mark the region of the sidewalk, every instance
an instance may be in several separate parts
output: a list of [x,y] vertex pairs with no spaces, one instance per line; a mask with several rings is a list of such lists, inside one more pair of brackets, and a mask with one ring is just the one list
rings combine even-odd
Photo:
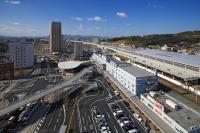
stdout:
[[131,92],[128,90],[115,79],[108,73],[104,71],[103,70],[104,75],[105,75],[119,88],[129,99],[130,100],[147,116],[154,124],[155,125],[163,132],[168,133],[168,132],[173,133],[175,133],[175,131],[169,126],[160,118],[151,110],[145,105],[143,104],[137,96],[133,96]]

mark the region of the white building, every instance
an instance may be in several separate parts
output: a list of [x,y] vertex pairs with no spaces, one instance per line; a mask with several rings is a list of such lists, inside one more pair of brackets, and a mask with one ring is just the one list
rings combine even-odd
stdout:
[[104,64],[105,61],[106,67],[106,71],[109,73],[117,80],[127,89],[133,93],[131,94],[137,95],[139,95],[138,96],[146,91],[146,90],[151,89],[155,89],[155,88],[157,84],[157,76],[151,73],[144,70],[131,65],[130,64],[119,60],[110,56],[106,56],[102,55],[93,54],[92,58],[97,62],[100,64]]
[[33,67],[34,63],[34,44],[29,42],[22,42],[18,43],[9,43],[9,57],[10,61],[14,62],[14,68],[20,69],[18,68],[24,68]]

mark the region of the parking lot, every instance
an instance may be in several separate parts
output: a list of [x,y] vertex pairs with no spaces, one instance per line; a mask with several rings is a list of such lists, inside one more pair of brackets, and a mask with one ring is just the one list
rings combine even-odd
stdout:
[[150,128],[149,127],[139,116],[137,117],[135,116],[133,111],[129,108],[129,104],[121,99],[121,98],[118,92],[114,92],[113,90],[104,79],[100,79],[102,80],[94,80],[98,85],[98,89],[89,91],[88,92],[87,94],[82,94],[79,99],[77,105],[77,111],[75,115],[76,116],[74,124],[78,125],[78,127],[79,131],[75,130],[77,132],[87,132],[108,133],[112,132],[121,133],[135,133],[140,132],[142,133],[149,132]]

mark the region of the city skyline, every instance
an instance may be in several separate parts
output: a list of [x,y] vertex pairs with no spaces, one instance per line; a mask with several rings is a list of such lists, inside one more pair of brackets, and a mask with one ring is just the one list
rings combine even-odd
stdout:
[[100,1],[96,0],[91,1],[91,0],[82,1],[80,0],[66,0],[52,1],[42,0],[44,1],[36,0],[32,1],[18,0],[0,0],[0,14],[1,18],[0,27],[0,35],[17,36],[44,36],[49,35],[49,31],[48,26],[51,21],[58,21],[62,22],[62,34],[77,35],[108,36],[108,37],[119,36],[141,35],[152,34],[175,33],[179,32],[186,31],[200,30],[200,19],[198,15],[200,12],[198,5],[200,5],[200,1],[196,0],[191,1],[187,0],[170,0],[166,1],[162,0],[135,0],[133,1],[129,0],[125,1],[121,0],[117,1],[111,0],[110,1],[104,0]]

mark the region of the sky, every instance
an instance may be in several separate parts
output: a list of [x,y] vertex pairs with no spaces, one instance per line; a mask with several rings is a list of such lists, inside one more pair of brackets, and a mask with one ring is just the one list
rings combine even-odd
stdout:
[[60,21],[62,24],[62,34],[77,35],[107,36],[108,37],[125,36],[155,34],[174,33],[186,31],[200,30],[200,0],[0,0],[0,35],[19,36],[45,36],[49,34],[49,25],[51,21]]

